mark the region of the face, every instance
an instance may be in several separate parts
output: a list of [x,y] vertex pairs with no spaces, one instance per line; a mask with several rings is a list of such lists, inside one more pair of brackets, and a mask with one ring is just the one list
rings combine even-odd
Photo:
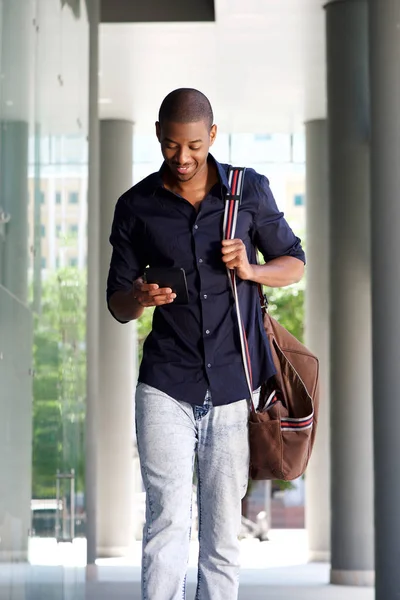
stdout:
[[177,123],[166,121],[161,125],[157,121],[156,126],[156,133],[161,146],[163,157],[171,172],[174,179],[183,183],[191,180],[204,169],[206,168],[209,149],[213,144],[216,139],[217,128],[214,124],[211,131],[206,123],[202,121],[191,123]]

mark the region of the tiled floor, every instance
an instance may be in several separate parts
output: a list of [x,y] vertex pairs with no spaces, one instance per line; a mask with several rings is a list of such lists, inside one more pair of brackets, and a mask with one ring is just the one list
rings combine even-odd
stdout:
[[[140,600],[140,545],[136,544],[132,550],[132,555],[125,559],[99,560],[98,565],[87,570],[82,566],[82,554],[84,547],[80,542],[76,546],[59,547],[40,542],[33,549],[31,555],[32,565],[0,565],[0,600]],[[347,588],[328,585],[329,577],[329,564],[306,564],[306,539],[303,531],[291,532],[271,532],[271,542],[260,543],[252,540],[242,541],[242,568],[239,600],[374,600],[374,591],[370,588]],[[187,600],[193,600],[195,593],[197,545],[193,542],[189,564]],[[54,566],[42,566],[51,562]]]
[[[133,581],[132,572],[128,572],[125,567],[99,568],[99,581],[84,583],[85,574],[82,569],[69,569],[62,572],[51,572],[54,568],[49,567],[44,570],[37,569],[29,574],[26,582],[14,581],[12,585],[0,586],[0,600],[141,600],[139,581]],[[326,584],[328,572],[326,565],[309,565],[298,567],[288,567],[260,572],[247,570],[243,572],[239,600],[373,600],[373,590],[369,588],[349,588],[329,586]],[[193,600],[195,593],[195,584],[191,577],[188,586],[187,600]]]

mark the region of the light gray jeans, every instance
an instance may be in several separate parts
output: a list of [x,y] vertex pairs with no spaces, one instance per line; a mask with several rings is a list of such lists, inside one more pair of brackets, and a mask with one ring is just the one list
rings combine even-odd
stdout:
[[196,457],[198,486],[199,542],[198,582],[195,600],[236,600],[238,596],[240,547],[238,537],[241,524],[241,501],[247,489],[249,461],[248,432],[248,404],[246,400],[214,408],[209,394],[200,408],[177,400],[148,385],[139,382],[136,393],[136,430],[142,475],[146,491],[146,522],[143,535],[142,600],[183,600],[186,596],[186,575],[189,552],[191,521],[193,471]]

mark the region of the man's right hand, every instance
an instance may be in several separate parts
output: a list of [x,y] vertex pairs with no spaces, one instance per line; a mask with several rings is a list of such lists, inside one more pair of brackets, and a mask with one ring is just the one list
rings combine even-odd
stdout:
[[169,288],[160,288],[155,284],[148,284],[144,283],[143,279],[139,278],[133,284],[131,291],[116,291],[111,297],[109,301],[109,306],[114,317],[122,323],[138,319],[142,314],[145,308],[166,305],[171,303],[176,299],[176,294]]
[[156,284],[146,284],[141,277],[134,282],[132,293],[135,300],[142,308],[149,307],[160,306],[172,303],[176,299],[176,294],[172,292],[172,289],[168,288],[161,288]]

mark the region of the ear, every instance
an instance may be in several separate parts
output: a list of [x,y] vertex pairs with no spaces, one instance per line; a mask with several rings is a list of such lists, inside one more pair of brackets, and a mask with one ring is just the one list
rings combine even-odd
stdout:
[[214,143],[216,139],[217,135],[217,126],[214,124],[211,129],[210,134],[210,145],[211,147]]
[[161,143],[161,127],[159,122],[157,121],[155,124],[156,131],[156,135],[159,142]]

